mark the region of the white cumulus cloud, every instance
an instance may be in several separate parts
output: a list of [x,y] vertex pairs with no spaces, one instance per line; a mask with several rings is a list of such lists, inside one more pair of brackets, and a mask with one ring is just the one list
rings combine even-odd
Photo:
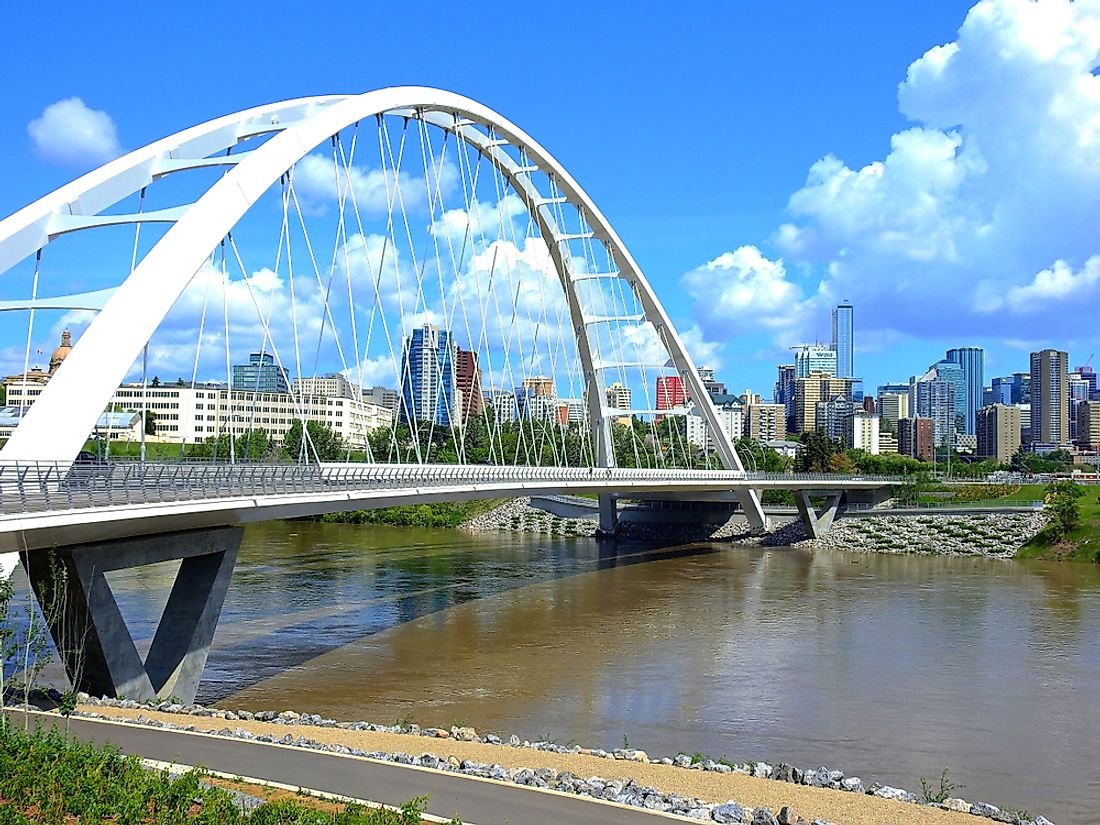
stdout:
[[829,153],[810,168],[805,184],[789,200],[790,221],[777,229],[771,240],[785,261],[820,282],[801,293],[776,267],[779,261],[715,269],[718,258],[684,277],[697,302],[697,317],[706,325],[727,309],[752,310],[764,321],[780,322],[785,312],[827,320],[828,305],[837,297],[849,296],[860,305],[861,333],[883,338],[940,338],[966,331],[970,336],[1003,337],[1005,313],[1066,329],[1094,325],[1095,257],[1100,251],[1095,219],[1100,209],[1100,3],[1032,2],[1025,0],[980,0],[968,13],[954,41],[933,47],[911,64],[898,90],[899,109],[914,125],[892,136],[885,158],[854,168]]
[[123,150],[118,142],[116,124],[106,111],[90,109],[80,97],[72,97],[52,103],[44,109],[41,116],[28,124],[27,130],[36,153],[45,160],[71,166],[88,166],[105,162],[119,156]]
[[800,321],[798,310],[804,295],[802,287],[790,279],[783,260],[769,260],[756,246],[746,245],[720,255],[684,275],[680,281],[695,303],[695,311],[704,328],[716,335],[723,333],[727,336],[735,330],[763,328],[781,330],[796,326]]

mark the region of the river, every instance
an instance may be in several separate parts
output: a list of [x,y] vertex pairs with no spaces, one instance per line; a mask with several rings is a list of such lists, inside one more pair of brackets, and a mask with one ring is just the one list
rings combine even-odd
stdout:
[[[981,559],[860,554],[708,544],[656,549],[572,539],[293,522],[248,527],[199,699],[229,707],[309,711],[347,720],[473,726],[479,730],[611,748],[629,745],[659,756],[684,752],[839,768],[852,775],[918,790],[918,776],[937,777],[946,766],[966,798],[1041,812],[1059,824],[1100,822],[1100,776],[1093,761],[1100,744],[1100,566]],[[111,576],[120,603],[139,636],[150,637],[172,571],[152,567]]]

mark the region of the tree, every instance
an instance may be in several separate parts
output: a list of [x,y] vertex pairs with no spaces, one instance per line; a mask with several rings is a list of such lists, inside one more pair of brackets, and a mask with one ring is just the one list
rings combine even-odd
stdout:
[[839,451],[832,454],[828,461],[828,471],[834,473],[852,473],[855,469],[855,465],[845,452]]
[[247,429],[233,441],[236,461],[257,461],[268,457],[273,450],[271,438],[266,429],[262,428]]
[[146,435],[155,435],[157,426],[156,421],[157,417],[156,413],[150,410],[146,410],[144,414],[144,431]]
[[346,453],[346,448],[341,438],[329,426],[317,421],[308,421],[305,430],[307,442],[303,440],[303,429],[300,420],[296,420],[288,430],[284,438],[283,447],[292,460],[299,460],[328,462],[343,459]]
[[1080,511],[1078,499],[1082,497],[1085,491],[1082,486],[1072,481],[1060,481],[1047,486],[1044,510],[1047,515],[1047,524],[1043,531],[1051,542],[1061,541],[1080,524]]
[[735,442],[735,448],[747,469],[755,469],[762,472],[780,473],[788,471],[794,463],[793,459],[782,456],[776,451],[749,437],[742,437]]
[[154,376],[150,382],[150,386],[155,388],[160,386],[160,381],[159,376]]
[[798,452],[795,461],[795,471],[800,472],[834,472],[830,468],[830,462],[834,454],[844,451],[842,446],[828,437],[823,431],[816,431],[803,433],[801,439],[803,446]]
[[1070,454],[1062,450],[1056,450],[1046,454],[1030,453],[1021,448],[1012,457],[1011,468],[1015,472],[1037,474],[1055,473],[1073,465],[1073,460]]

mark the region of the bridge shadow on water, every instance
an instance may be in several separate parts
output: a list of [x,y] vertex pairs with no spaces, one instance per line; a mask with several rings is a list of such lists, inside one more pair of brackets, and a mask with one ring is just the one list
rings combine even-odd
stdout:
[[[272,523],[248,528],[197,700],[210,704],[343,646],[375,636],[406,623],[475,600],[558,579],[613,569],[723,552],[722,545],[704,543],[672,544],[668,541],[571,539],[517,534],[472,535],[456,531],[386,528],[314,523]],[[139,571],[117,577],[111,586],[142,650],[150,643],[163,602],[158,590],[166,589],[170,570],[154,575]]]

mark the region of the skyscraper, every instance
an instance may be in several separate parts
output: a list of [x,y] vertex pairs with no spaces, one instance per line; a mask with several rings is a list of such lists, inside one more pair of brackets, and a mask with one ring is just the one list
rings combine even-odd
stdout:
[[[926,374],[912,382],[909,407],[911,416],[933,420],[933,440],[936,446],[953,445],[955,428],[957,423],[955,396],[957,382],[940,376],[937,366],[933,366]],[[961,370],[957,365],[951,364],[955,369],[961,380]]]
[[484,399],[481,382],[481,371],[479,366],[477,353],[457,348],[456,367],[456,387],[461,394],[461,413],[463,421],[479,415],[484,411]]
[[977,444],[976,453],[979,458],[993,458],[1004,464],[1009,463],[1021,444],[1020,407],[996,403],[980,410],[977,419]]
[[962,369],[966,387],[966,396],[962,411],[964,415],[964,433],[976,433],[976,412],[982,405],[984,382],[984,350],[979,347],[961,347],[947,350],[946,359],[959,365]]
[[1077,368],[1074,372],[1079,378],[1087,383],[1089,387],[1089,396],[1090,398],[1096,394],[1098,387],[1097,375],[1093,368],[1088,365],[1084,365]]
[[[686,403],[686,394],[682,379],[678,374],[671,376],[660,376],[656,378],[656,410],[661,411],[684,407]],[[655,417],[658,422],[663,421],[666,416],[659,414]]]
[[899,443],[898,450],[899,454],[927,461],[933,460],[935,447],[934,430],[934,422],[927,418],[903,418],[898,421],[899,434],[898,439]]
[[832,348],[836,353],[836,376],[841,377],[854,377],[854,354],[853,329],[854,311],[851,303],[844,299],[832,312]]
[[1014,373],[1012,376],[1012,404],[1030,404],[1031,398],[1031,375],[1029,371],[1022,373]]
[[401,379],[401,399],[400,420],[404,422],[423,421],[449,426],[455,411],[456,380],[455,367],[457,348],[449,330],[442,330],[429,323],[415,330],[404,340]]
[[954,388],[953,396],[955,413],[954,426],[956,432],[966,432],[966,416],[969,403],[969,387],[963,367],[957,363],[946,358],[930,366],[929,370],[935,372],[937,378],[951,382]]
[[991,403],[1009,405],[1019,402],[1013,400],[1013,388],[1015,379],[1011,376],[1005,376],[1003,377],[994,377],[991,382],[992,394],[992,399]]
[[839,396],[851,400],[851,380],[838,378],[824,373],[814,373],[810,376],[797,378],[795,382],[794,407],[794,432],[813,432],[817,427],[817,402],[832,400]]
[[793,407],[795,387],[796,367],[792,364],[777,366],[778,376],[774,388],[773,399],[776,404],[782,404],[785,410],[787,430],[793,429]]
[[1068,353],[1052,349],[1046,349],[1030,354],[1031,439],[1033,443],[1061,445],[1070,443],[1069,415]]
[[795,356],[795,372],[796,378],[804,378],[816,373],[837,377],[837,352],[831,348],[819,345],[807,345],[794,346]]

